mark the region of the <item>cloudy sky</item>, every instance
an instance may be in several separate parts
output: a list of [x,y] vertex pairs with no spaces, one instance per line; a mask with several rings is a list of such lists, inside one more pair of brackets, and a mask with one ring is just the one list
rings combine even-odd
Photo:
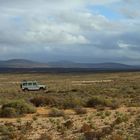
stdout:
[[119,62],[129,64],[140,64],[140,4],[139,0],[0,0],[0,59],[3,60],[17,58],[23,58],[45,62],[50,61],[58,61],[63,60],[81,62],[91,62],[95,63],[102,62]]

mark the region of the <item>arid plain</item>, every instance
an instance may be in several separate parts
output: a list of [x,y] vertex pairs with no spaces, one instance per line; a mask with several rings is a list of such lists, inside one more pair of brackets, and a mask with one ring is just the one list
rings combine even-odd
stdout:
[[[0,139],[3,140],[76,140],[140,140],[140,72],[119,72],[113,73],[109,73],[62,73],[58,74],[36,73],[32,73],[28,74],[24,73],[18,73],[0,74]],[[23,80],[35,80],[46,85],[48,89],[45,91],[31,91],[23,92],[20,88],[20,82]]]

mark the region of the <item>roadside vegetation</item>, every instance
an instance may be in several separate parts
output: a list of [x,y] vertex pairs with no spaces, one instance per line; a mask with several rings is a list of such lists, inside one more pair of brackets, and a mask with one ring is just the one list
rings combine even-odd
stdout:
[[[140,128],[140,83],[140,72],[125,72],[123,73],[101,73],[93,74],[89,73],[85,74],[76,73],[70,74],[47,74],[43,73],[37,74],[0,74],[0,121],[0,139],[4,140],[10,140],[14,139],[19,140],[29,139],[38,140],[57,140],[61,139],[84,140],[90,140],[94,139],[101,140],[137,140],[140,136],[139,132]],[[19,84],[23,79],[30,80],[35,80],[39,81],[44,84],[48,87],[46,91],[31,91],[25,92],[21,91]]]
[[0,110],[0,117],[10,117],[8,118],[14,117],[18,117],[22,116],[26,114],[34,113],[36,112],[36,108],[31,104],[24,102],[26,101],[20,100],[16,100],[14,101],[15,100],[8,102],[10,103],[3,104]]

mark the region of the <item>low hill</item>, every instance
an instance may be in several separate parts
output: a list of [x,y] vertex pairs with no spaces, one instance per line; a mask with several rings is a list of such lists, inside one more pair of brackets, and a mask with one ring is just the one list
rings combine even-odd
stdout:
[[134,69],[138,70],[139,69],[140,71],[140,66],[135,66],[123,64],[117,63],[79,63],[68,61],[49,62],[47,63],[36,62],[34,61],[23,59],[12,59],[10,60],[4,61],[0,61],[0,68],[57,68],[55,69],[62,68],[67,68],[82,69],[86,69],[103,70],[136,70]]
[[4,61],[0,61],[0,67],[3,68],[1,67],[8,68],[47,68],[48,67],[47,64],[42,63],[28,60],[22,59],[12,59],[10,60]]
[[140,68],[139,66],[135,66],[129,65],[118,63],[79,63],[68,61],[60,61],[56,62],[51,62],[47,64],[51,67],[55,67],[58,68],[56,67],[65,68],[87,68],[102,69],[140,69]]

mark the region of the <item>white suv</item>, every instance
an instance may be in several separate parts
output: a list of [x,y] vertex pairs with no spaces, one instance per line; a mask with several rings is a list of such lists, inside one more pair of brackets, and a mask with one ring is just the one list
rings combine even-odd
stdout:
[[22,81],[20,85],[20,86],[23,91],[29,91],[42,90],[46,90],[46,85],[42,85],[40,84],[36,81]]

